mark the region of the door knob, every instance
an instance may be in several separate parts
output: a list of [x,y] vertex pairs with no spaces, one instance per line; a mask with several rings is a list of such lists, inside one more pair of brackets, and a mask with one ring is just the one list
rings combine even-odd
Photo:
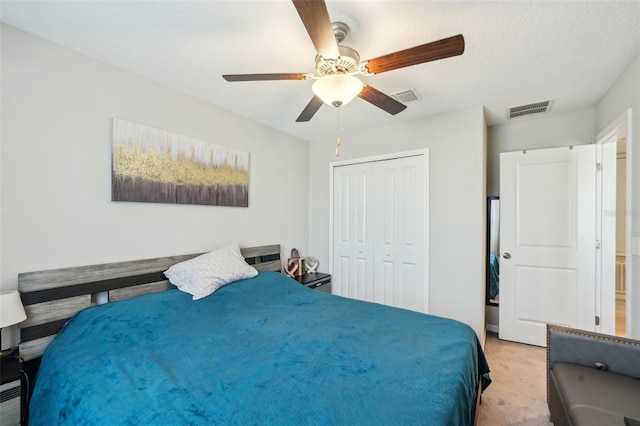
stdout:
[[503,258],[505,259],[509,259],[511,258],[511,254],[507,252],[503,254]]

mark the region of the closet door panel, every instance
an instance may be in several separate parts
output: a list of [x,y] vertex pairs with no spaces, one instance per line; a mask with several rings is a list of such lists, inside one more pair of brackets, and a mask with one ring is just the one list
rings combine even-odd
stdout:
[[372,293],[373,262],[372,258],[373,246],[373,230],[369,221],[370,210],[368,196],[372,171],[364,165],[334,168],[334,261],[335,267],[333,285],[335,294],[366,300],[367,294]]
[[401,171],[399,192],[403,193],[402,188],[408,189],[404,196],[400,195],[399,206],[399,212],[400,218],[399,225],[400,229],[399,232],[402,246],[413,249],[416,242],[416,216],[422,214],[416,205],[416,200],[415,193],[424,189],[417,187],[417,176],[420,172],[414,167],[404,167]]
[[401,160],[393,160],[374,163],[374,190],[371,195],[373,210],[377,212],[375,219],[376,238],[374,244],[374,279],[376,288],[379,289],[373,302],[396,306],[397,280],[396,237],[398,201],[397,186],[397,166],[396,162]]
[[332,289],[333,293],[347,297],[354,297],[349,294],[349,288],[348,284],[350,280],[349,278],[350,266],[350,260],[348,256],[336,256],[338,262],[334,261],[334,271],[332,279]]
[[[334,168],[334,276],[338,282],[334,282],[334,293],[349,297],[428,313],[427,261],[426,256],[427,191],[425,175],[425,158],[421,155],[349,165]],[[337,223],[346,220],[348,225]]]
[[424,312],[428,312],[423,290],[425,286],[424,231],[425,214],[424,205],[425,194],[423,161],[421,157],[410,157],[377,163],[374,178],[376,191],[372,195],[374,210],[379,213],[376,217],[376,235],[374,255],[374,280],[377,286],[385,289],[377,294],[381,296],[373,301],[399,307]]
[[378,166],[376,175],[379,179],[379,185],[380,191],[372,195],[375,199],[376,207],[380,208],[381,216],[377,216],[381,219],[377,229],[382,231],[382,238],[380,242],[383,246],[392,248],[395,244],[396,212],[397,207],[396,194],[397,187],[396,182],[396,169],[388,162],[377,163]]
[[406,284],[397,289],[397,302],[396,306],[407,309],[421,311],[421,306],[419,302],[421,299],[421,286],[417,285],[416,280],[416,268],[414,264],[402,263],[399,269],[399,282]]
[[399,198],[399,218],[397,222],[399,240],[397,246],[397,258],[400,265],[398,269],[402,277],[398,280],[405,284],[403,301],[400,307],[428,313],[427,272],[427,262],[425,250],[426,218],[428,214],[425,207],[426,201],[425,173],[424,162],[419,157],[406,158],[399,166],[399,184],[397,191]]
[[383,260],[377,264],[379,273],[376,273],[377,281],[376,286],[379,290],[379,297],[375,302],[392,306],[395,306],[396,280],[396,267],[395,262]]

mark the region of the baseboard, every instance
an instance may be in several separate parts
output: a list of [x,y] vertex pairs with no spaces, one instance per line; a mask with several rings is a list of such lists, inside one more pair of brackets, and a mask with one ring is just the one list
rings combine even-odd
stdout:
[[498,325],[490,324],[486,324],[486,330],[492,332],[497,333],[499,332],[499,328]]

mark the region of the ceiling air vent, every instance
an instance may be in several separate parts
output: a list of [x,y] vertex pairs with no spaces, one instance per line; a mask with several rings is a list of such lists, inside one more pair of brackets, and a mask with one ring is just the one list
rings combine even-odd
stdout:
[[547,112],[550,110],[553,100],[547,100],[545,101],[537,102],[519,106],[509,108],[508,113],[508,117],[509,119],[523,116],[528,115]]
[[421,98],[415,89],[412,88],[407,90],[391,94],[390,96],[394,99],[402,103],[405,103],[421,99]]

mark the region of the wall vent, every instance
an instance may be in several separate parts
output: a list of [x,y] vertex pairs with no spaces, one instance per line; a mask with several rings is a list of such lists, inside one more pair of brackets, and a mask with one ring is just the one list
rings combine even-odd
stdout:
[[412,88],[407,90],[391,94],[390,96],[397,101],[404,103],[421,99],[420,95],[419,95],[415,89]]
[[528,115],[541,113],[548,112],[551,108],[553,101],[553,99],[550,100],[542,101],[514,107],[509,108],[507,114],[509,119],[523,116]]

